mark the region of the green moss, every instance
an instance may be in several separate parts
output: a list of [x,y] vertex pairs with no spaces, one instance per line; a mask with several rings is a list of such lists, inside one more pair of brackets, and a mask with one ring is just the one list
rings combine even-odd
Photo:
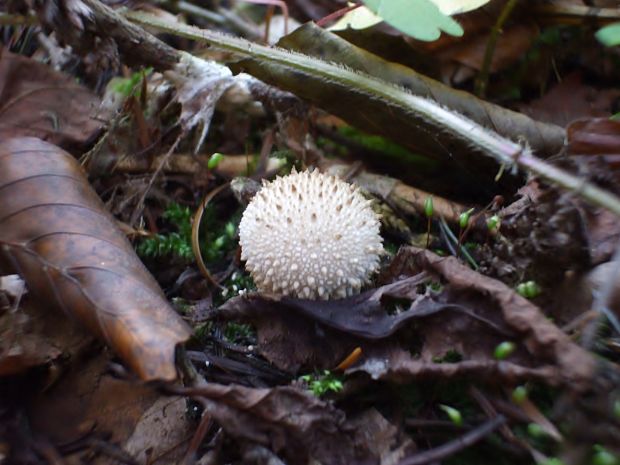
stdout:
[[166,221],[171,229],[176,229],[177,231],[161,234],[156,234],[150,237],[144,239],[138,244],[136,249],[138,254],[143,257],[154,258],[170,256],[175,257],[183,261],[190,261],[194,258],[191,243],[191,223],[192,213],[190,209],[175,203],[170,203],[162,215],[162,218]]
[[437,166],[437,162],[421,155],[415,154],[400,145],[380,136],[367,134],[352,127],[347,126],[343,126],[337,129],[339,133],[366,148],[373,151],[378,152],[387,157],[403,162],[408,163],[421,167],[433,168]]
[[342,377],[334,374],[328,370],[324,370],[323,372],[315,374],[309,374],[301,377],[299,379],[307,384],[308,388],[315,396],[319,397],[324,395],[329,392],[340,392],[343,388]]

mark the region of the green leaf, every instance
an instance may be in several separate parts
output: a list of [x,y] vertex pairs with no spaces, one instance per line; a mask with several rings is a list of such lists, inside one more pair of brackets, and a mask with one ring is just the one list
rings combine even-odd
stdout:
[[608,25],[598,30],[595,35],[596,39],[604,45],[610,47],[620,45],[620,22],[616,22]]
[[491,0],[431,0],[439,9],[442,13],[446,15],[450,15],[459,14],[474,10],[488,3]]
[[361,6],[352,10],[347,13],[339,20],[335,24],[328,29],[331,31],[335,31],[344,30],[348,28],[359,30],[371,27],[383,21],[384,20],[366,7]]
[[440,403],[439,408],[445,412],[453,423],[458,426],[462,426],[463,424],[463,420],[462,415],[460,411],[450,406],[441,404]]
[[384,19],[387,23],[399,30],[417,39],[427,41],[432,41],[439,38],[441,30],[451,35],[458,36],[462,36],[464,32],[460,25],[454,20],[448,16],[444,15],[434,3],[430,0],[384,0],[363,0],[363,3],[373,12]]

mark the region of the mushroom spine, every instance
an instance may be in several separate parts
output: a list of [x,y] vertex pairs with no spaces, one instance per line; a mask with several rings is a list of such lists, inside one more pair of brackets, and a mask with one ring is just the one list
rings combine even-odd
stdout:
[[260,292],[311,299],[341,298],[358,293],[379,265],[379,258],[383,250],[379,219],[370,206],[371,201],[364,198],[358,188],[333,176],[322,174],[316,171],[294,172],[289,175],[264,184],[245,210],[239,228],[242,257]]

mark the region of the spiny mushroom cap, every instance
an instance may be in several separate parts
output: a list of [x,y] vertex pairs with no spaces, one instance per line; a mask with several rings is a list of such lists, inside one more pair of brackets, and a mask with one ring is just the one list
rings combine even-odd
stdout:
[[321,174],[317,171],[294,173],[287,176],[277,178],[272,182],[266,183],[249,204],[244,213],[239,228],[243,259],[260,291],[281,295],[312,299],[342,298],[357,293],[379,264],[379,256],[383,251],[379,219],[370,206],[370,201],[364,198],[357,188],[333,176]]

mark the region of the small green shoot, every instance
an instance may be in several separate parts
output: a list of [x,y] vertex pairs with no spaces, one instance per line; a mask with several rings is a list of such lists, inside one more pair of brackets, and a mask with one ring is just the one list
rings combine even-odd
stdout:
[[475,208],[471,208],[464,212],[459,215],[459,233],[457,247],[457,252],[456,257],[459,258],[461,250],[464,250],[462,245],[469,228],[470,218]]
[[212,154],[208,161],[207,166],[209,170],[212,170],[216,168],[223,159],[225,157],[220,153],[215,152],[217,153]]
[[444,404],[440,404],[439,407],[442,410],[447,414],[452,423],[459,427],[463,425],[463,420],[462,415],[460,411],[450,406]]
[[534,281],[529,281],[523,282],[517,285],[516,290],[517,293],[526,298],[530,299],[534,298],[538,296],[542,293],[542,290],[538,284]]
[[309,389],[315,396],[320,397],[329,392],[340,392],[343,388],[343,384],[342,379],[328,370],[324,370],[321,374],[310,374],[299,377],[301,380],[307,384]]
[[504,341],[497,346],[494,351],[494,357],[498,360],[504,360],[510,356],[514,351],[516,347],[515,343],[508,341]]
[[522,404],[528,397],[528,391],[526,386],[520,385],[522,386],[517,386],[513,391],[511,396],[514,403],[518,404]]
[[532,437],[532,438],[539,439],[543,438],[547,436],[547,434],[544,429],[539,424],[535,423],[530,423],[527,425],[527,429],[528,435]]
[[135,72],[128,78],[117,78],[112,80],[110,84],[115,92],[122,95],[124,97],[128,97],[135,93],[136,97],[140,98],[141,87],[140,82],[152,73],[153,68],[149,67],[148,68]]
[[431,219],[434,213],[433,196],[431,195],[426,198],[424,205],[424,212],[426,217]]
[[461,230],[465,230],[469,225],[470,217],[474,210],[475,209],[471,208],[470,209],[464,212],[459,215],[459,225]]
[[434,213],[433,196],[427,197],[424,204],[424,212],[427,219],[427,227],[426,244],[425,248],[428,249],[430,242],[430,234],[432,219]]
[[488,218],[486,222],[487,228],[490,234],[492,235],[496,235],[499,231],[501,224],[501,220],[499,216],[497,215],[492,215],[492,216]]

